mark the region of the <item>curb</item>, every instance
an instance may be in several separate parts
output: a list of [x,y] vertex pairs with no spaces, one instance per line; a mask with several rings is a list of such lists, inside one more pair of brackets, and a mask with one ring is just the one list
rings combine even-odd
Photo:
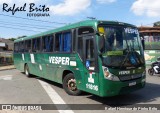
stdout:
[[2,66],[1,68],[0,66],[0,71],[9,70],[15,69],[15,67],[13,66]]
[[9,68],[7,69],[0,69],[0,71],[2,71],[15,69],[17,68]]

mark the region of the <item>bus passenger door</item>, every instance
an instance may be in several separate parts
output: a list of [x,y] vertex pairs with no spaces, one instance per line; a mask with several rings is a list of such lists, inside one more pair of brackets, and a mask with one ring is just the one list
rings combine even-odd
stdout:
[[99,79],[97,69],[98,69],[98,65],[97,65],[98,63],[96,49],[96,44],[94,36],[86,36],[88,37],[83,37],[83,45],[84,43],[83,49],[83,53],[84,57],[83,55],[84,67],[84,74],[86,91],[91,92],[89,93],[99,94]]

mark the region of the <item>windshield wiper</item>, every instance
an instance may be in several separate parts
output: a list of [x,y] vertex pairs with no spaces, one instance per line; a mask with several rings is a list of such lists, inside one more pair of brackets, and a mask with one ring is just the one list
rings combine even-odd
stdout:
[[[125,58],[122,63],[120,67],[121,69],[123,65],[124,67],[124,63],[125,64],[130,53],[130,51],[127,51],[127,56],[126,54]],[[124,50],[128,50],[130,49],[126,49]]]
[[125,58],[122,63],[120,67],[121,69],[122,67],[125,63],[127,61],[127,57],[128,57],[130,53],[129,46],[127,41],[126,34],[124,32],[124,37],[126,42],[127,48],[126,47],[125,52],[127,49],[127,56],[126,54]]

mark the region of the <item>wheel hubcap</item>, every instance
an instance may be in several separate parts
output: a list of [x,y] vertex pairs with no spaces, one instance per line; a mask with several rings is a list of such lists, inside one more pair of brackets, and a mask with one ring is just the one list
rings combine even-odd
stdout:
[[75,79],[71,79],[67,82],[69,83],[67,84],[69,89],[73,91],[77,90],[76,84],[76,80]]

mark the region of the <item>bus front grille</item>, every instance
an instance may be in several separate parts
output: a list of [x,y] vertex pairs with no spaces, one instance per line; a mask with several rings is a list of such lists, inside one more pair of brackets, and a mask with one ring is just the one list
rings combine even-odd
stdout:
[[129,75],[119,76],[119,79],[122,81],[126,81],[131,80],[138,79],[142,77],[142,74],[136,74],[132,75]]

